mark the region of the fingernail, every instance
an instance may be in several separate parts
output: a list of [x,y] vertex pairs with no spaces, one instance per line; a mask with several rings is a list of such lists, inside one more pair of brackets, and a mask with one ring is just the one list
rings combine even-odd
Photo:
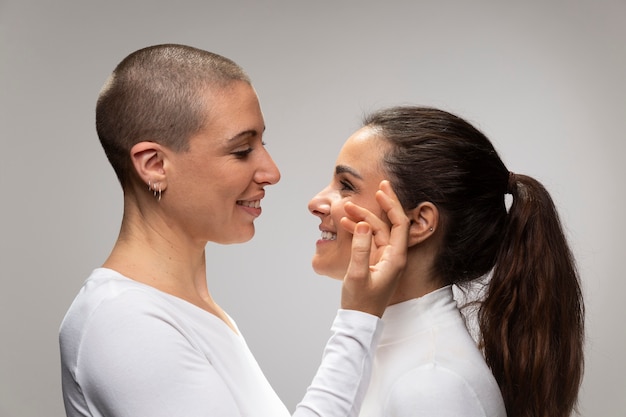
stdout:
[[368,233],[370,228],[369,224],[365,223],[358,223],[356,226],[355,231],[356,233],[361,234],[366,234]]

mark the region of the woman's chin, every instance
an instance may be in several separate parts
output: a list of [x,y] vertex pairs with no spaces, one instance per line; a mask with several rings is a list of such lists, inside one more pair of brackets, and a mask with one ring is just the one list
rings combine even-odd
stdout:
[[333,268],[326,264],[321,262],[320,260],[314,257],[312,261],[312,265],[313,269],[318,275],[325,276],[332,279],[343,280],[345,275],[345,271],[338,271],[337,268]]
[[220,239],[211,240],[212,242],[225,245],[235,244],[239,244],[249,242],[254,237],[255,233],[254,227],[249,231],[248,231],[234,235],[230,235],[226,237],[223,237]]

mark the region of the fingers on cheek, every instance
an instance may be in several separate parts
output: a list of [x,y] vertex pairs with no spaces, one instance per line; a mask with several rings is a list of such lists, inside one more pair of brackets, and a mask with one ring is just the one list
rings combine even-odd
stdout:
[[352,203],[347,203],[344,208],[345,208],[346,214],[354,220],[357,221],[367,220],[371,214],[369,210],[356,204]]
[[343,229],[353,234],[356,226],[356,222],[346,217],[342,217],[340,221],[340,225],[341,225]]
[[352,203],[349,202],[345,204],[344,208],[346,215],[352,218],[353,218],[358,215],[359,211],[359,207]]
[[377,201],[381,208],[386,212],[388,212],[392,210],[396,207],[400,208],[399,203],[398,203],[392,198],[388,195],[380,191],[376,194]]

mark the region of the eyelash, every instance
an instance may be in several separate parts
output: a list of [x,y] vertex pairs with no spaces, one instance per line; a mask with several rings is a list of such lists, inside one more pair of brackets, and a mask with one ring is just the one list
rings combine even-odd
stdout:
[[341,187],[341,191],[348,191],[352,192],[356,191],[355,187],[348,181],[344,180],[340,180]]
[[242,151],[238,151],[231,153],[238,158],[242,159],[247,157],[253,150],[253,148],[251,147]]
[[[241,151],[236,151],[232,153],[234,156],[240,159],[243,159],[247,157],[254,149],[253,147],[250,147],[246,149]],[[261,145],[264,146],[267,144],[265,142],[261,142]]]

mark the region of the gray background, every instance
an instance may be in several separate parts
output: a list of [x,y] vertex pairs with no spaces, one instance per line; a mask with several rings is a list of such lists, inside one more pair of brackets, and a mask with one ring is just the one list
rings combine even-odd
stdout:
[[306,211],[307,200],[328,182],[338,149],[358,123],[362,113],[384,105],[413,103],[438,106],[465,116],[491,137],[510,170],[535,176],[551,190],[579,262],[587,305],[587,368],[581,394],[581,414],[588,416],[624,416],[626,412],[626,336],[623,307],[625,286],[619,257],[624,256],[624,133],[626,114],[626,4],[623,0],[551,1],[444,0],[440,1],[156,1],[62,1],[0,0],[0,300],[0,417],[63,416],[59,377],[58,327],[66,309],[86,276],[105,259],[116,237],[121,216],[122,194],[97,140],[94,128],[94,103],[100,87],[117,62],[132,51],[148,45],[167,42],[185,43],[227,55],[249,71],[260,96],[268,127],[266,141],[284,176],[280,184],[269,188],[254,240],[246,245],[207,248],[210,287],[218,301],[235,317],[272,384],[291,410],[302,396],[317,366],[339,299],[340,283],[313,274],[309,263],[318,234],[317,220]]

